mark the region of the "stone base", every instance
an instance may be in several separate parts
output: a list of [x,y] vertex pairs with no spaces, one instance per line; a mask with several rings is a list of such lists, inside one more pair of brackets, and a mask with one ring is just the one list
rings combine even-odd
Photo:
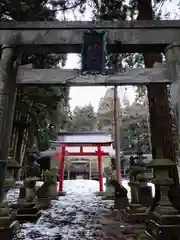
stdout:
[[16,231],[17,231],[19,227],[19,223],[16,221],[12,221],[7,217],[0,217],[0,236],[2,240],[12,240]]
[[37,221],[40,216],[41,212],[39,210],[35,205],[34,203],[25,203],[23,204],[18,206],[16,218],[19,222],[25,222],[27,221],[32,222]]
[[150,206],[151,205],[153,200],[152,193],[152,187],[147,185],[145,186],[140,186],[139,189],[137,189],[139,193],[138,192],[139,196],[139,201],[142,205],[146,206]]
[[58,199],[58,195],[59,197],[58,193],[59,194],[57,190],[57,184],[51,184],[50,186],[49,184],[48,193],[48,197],[49,197],[53,200],[54,198],[54,200]]
[[155,210],[150,215],[150,219],[157,223],[161,225],[169,225],[176,223],[176,225],[180,225],[180,215],[175,209],[174,210],[172,206],[168,207],[161,207],[160,205],[158,206],[157,206]]
[[138,223],[143,222],[147,220],[148,213],[147,212],[147,208],[142,206],[139,204],[132,204],[134,205],[130,205],[127,207],[126,208],[123,213],[124,217],[126,218],[128,222],[134,223]]
[[114,186],[106,184],[108,185],[106,185],[105,196],[112,197],[116,196],[115,195],[115,190]]
[[179,232],[180,226],[180,214],[174,209],[170,205],[168,206],[160,206],[159,204],[154,212],[150,213],[149,219],[146,225],[146,229],[147,230],[142,233],[137,235],[137,240],[157,240],[155,239],[162,240],[179,240],[180,238]]
[[102,200],[112,200],[113,201],[115,199],[114,196],[104,196],[103,195]]
[[[50,200],[58,200],[59,199],[59,195],[53,197],[49,197]],[[61,195],[63,196],[67,195],[65,194],[66,195]]]
[[57,199],[58,197],[59,196],[65,196],[66,194],[66,192],[60,192],[56,193],[58,194]]
[[115,198],[114,203],[114,208],[120,210],[124,209],[128,206],[128,202],[129,203],[127,198]]
[[36,202],[36,206],[38,209],[42,209],[43,210],[49,208],[50,208],[51,204],[51,199],[49,198],[37,198]]
[[[103,191],[102,197],[103,195],[103,199],[108,200],[114,200],[115,198],[114,194],[115,195],[114,193],[113,195],[108,193],[105,191],[104,193]],[[101,195],[100,191],[99,193],[96,194],[100,196],[101,196]]]
[[180,215],[177,210],[174,209],[172,205],[168,204],[170,205],[158,205],[153,212],[150,212],[149,218],[147,223],[146,226],[146,231],[142,234],[139,235],[137,239],[140,240],[144,240],[148,239],[153,240],[159,239],[157,240],[179,240],[180,238],[179,232],[180,226]]
[[179,235],[180,223],[179,225],[174,222],[173,221],[171,225],[161,225],[152,220],[150,220],[148,224],[148,228],[146,234],[148,234],[152,239],[165,240],[178,240],[180,239]]
[[105,192],[95,192],[95,195],[98,196],[105,196]]

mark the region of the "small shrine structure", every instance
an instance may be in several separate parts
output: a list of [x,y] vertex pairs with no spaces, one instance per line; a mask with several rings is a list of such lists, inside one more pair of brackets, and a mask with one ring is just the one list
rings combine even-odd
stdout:
[[[62,132],[58,134],[56,141],[51,141],[51,147],[56,149],[54,158],[55,160],[52,159],[53,163],[59,159],[59,168],[60,172],[59,177],[59,192],[63,192],[63,187],[64,173],[69,174],[69,171],[72,169],[72,165],[78,172],[84,171],[81,164],[88,165],[89,177],[90,179],[93,171],[93,174],[97,173],[98,175],[97,179],[99,179],[99,189],[101,193],[103,190],[103,175],[105,167],[111,167],[110,155],[113,150],[112,145],[112,141],[111,137],[108,133],[104,132],[79,132],[81,133],[73,132]],[[71,169],[70,168],[71,165]]]

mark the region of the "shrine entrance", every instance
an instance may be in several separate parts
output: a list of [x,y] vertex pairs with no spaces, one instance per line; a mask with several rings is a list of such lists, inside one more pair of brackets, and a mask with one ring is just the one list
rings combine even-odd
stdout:
[[[99,183],[99,191],[102,192],[103,192],[103,156],[109,156],[109,152],[104,152],[102,149],[102,147],[109,146],[111,146],[112,142],[101,142],[97,143],[93,142],[85,143],[72,143],[68,142],[64,143],[56,141],[51,141],[51,145],[52,143],[54,147],[55,146],[60,149],[59,150],[58,154],[56,154],[55,158],[59,157],[58,158],[59,162],[60,160],[60,164],[59,171],[60,169],[59,178],[59,192],[63,192],[64,171],[66,157],[73,157],[71,156],[79,157],[77,156],[84,157],[88,157],[92,156],[97,157],[98,169],[99,177],[98,175]],[[80,151],[78,152],[68,152],[67,148],[69,147],[80,147]],[[84,147],[93,147],[97,148],[97,150],[93,152],[82,151]],[[89,170],[89,174],[91,177],[91,167]],[[91,165],[92,164],[88,165],[91,166]],[[83,175],[78,175],[81,176]]]
[[[128,85],[153,85],[161,89],[166,85],[173,84],[179,84],[178,65],[178,57],[179,46],[177,42],[179,38],[177,31],[180,27],[180,21],[123,21],[120,23],[103,22],[98,23],[94,22],[25,22],[19,23],[10,21],[1,23],[0,36],[0,44],[2,44],[0,81],[1,85],[0,106],[2,118],[8,117],[8,121],[2,119],[2,124],[0,126],[1,137],[0,142],[1,146],[0,153],[2,159],[7,159],[8,151],[8,146],[12,125],[16,93],[16,84],[24,85],[47,84],[65,86],[114,86],[117,93],[117,86]],[[157,95],[153,97],[154,104],[150,107],[153,113],[151,121],[152,137],[153,141],[152,148],[154,156],[160,158],[165,157],[172,160],[175,164],[177,161],[177,149],[176,128],[174,132],[171,126],[175,123],[171,117],[168,99],[162,104],[165,109],[162,116],[158,116],[158,112],[153,112],[153,107],[155,107],[155,103],[161,101],[161,97]],[[64,53],[82,53],[82,68],[80,71],[76,70],[48,69],[33,69],[31,65],[26,66],[22,66],[19,58],[20,52],[39,53],[43,52]],[[157,63],[153,69],[149,68],[107,69],[106,67],[107,53],[123,53],[125,52],[141,52],[145,53],[150,52],[165,52],[168,64]],[[117,180],[120,184],[120,158],[118,130],[117,123],[117,112],[115,112],[116,133],[116,160]],[[179,181],[176,166],[173,173],[174,183],[179,187]],[[4,167],[2,167],[2,184],[3,186]],[[179,88],[175,88],[177,94]],[[157,130],[161,134],[156,134]],[[166,124],[162,123],[166,120]]]
[[64,179],[69,179],[67,180],[74,179],[91,179],[91,163],[89,159],[79,158],[81,159],[70,159],[68,160],[67,173],[64,177]]
[[[175,94],[179,95],[180,75],[179,54],[180,50],[179,39],[180,21],[164,21],[155,20],[149,21],[92,22],[52,22],[25,22],[5,21],[1,23],[0,34],[0,44],[2,47],[1,55],[0,88],[0,193],[0,202],[4,213],[7,213],[7,219],[9,219],[8,211],[5,211],[3,203],[5,175],[8,158],[8,148],[11,134],[16,95],[16,88],[17,84],[23,85],[46,84],[65,86],[113,86],[130,85],[144,85],[148,86],[153,84],[159,91],[151,92],[150,97],[152,98],[150,107],[151,113],[151,124],[152,138],[153,160],[149,167],[154,168],[155,174],[154,182],[157,188],[160,192],[160,200],[156,199],[158,207],[152,219],[148,218],[148,227],[153,226],[149,234],[157,235],[150,239],[162,239],[169,234],[169,239],[178,239],[179,233],[179,216],[168,199],[168,188],[173,189],[174,198],[179,190],[179,181],[177,167],[179,150],[177,144],[178,137],[176,131],[176,120],[172,117],[171,110],[177,106],[170,107],[167,92],[167,87],[172,83],[175,87]],[[24,52],[33,54],[40,53],[78,53],[82,52],[82,67],[81,71],[73,70],[68,71],[59,69],[34,69],[28,66],[21,66],[20,54]],[[164,53],[166,57],[166,64],[155,64],[155,68],[139,69],[132,68],[126,69],[108,69],[111,71],[106,71],[106,61],[107,53]],[[116,153],[116,161],[117,179],[119,182],[120,161],[118,150]],[[63,163],[67,146],[62,146],[61,159],[61,164]],[[63,172],[60,176],[60,192],[63,188]],[[180,112],[180,101],[177,101],[178,109],[178,115]],[[100,181],[100,188],[102,191],[102,181]],[[2,220],[1,226],[4,230],[4,224]],[[9,221],[5,222],[10,226]]]

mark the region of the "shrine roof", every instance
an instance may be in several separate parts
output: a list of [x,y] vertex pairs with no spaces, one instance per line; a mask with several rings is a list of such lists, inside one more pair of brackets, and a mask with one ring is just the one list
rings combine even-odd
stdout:
[[50,141],[50,142],[53,148],[53,146],[59,146],[57,145],[61,146],[64,145],[72,147],[74,146],[78,146],[77,147],[81,145],[84,146],[88,147],[89,146],[95,146],[99,145],[104,146],[109,146],[114,142],[112,141],[108,141],[94,142],[90,141],[92,142],[87,142],[81,141],[83,142],[79,141],[81,142],[70,142],[54,141]]
[[94,146],[98,144],[105,145],[107,146],[112,144],[113,141],[110,134],[106,132],[60,132],[59,134],[58,132],[57,139],[54,141],[50,141],[51,144],[54,145],[62,144],[74,146],[78,146],[82,144],[84,146],[90,145],[94,145]]
[[67,131],[65,132],[60,132],[56,135],[61,136],[75,136],[79,135],[84,136],[84,135],[93,136],[102,135],[100,136],[110,135],[105,131],[90,131],[76,132]]

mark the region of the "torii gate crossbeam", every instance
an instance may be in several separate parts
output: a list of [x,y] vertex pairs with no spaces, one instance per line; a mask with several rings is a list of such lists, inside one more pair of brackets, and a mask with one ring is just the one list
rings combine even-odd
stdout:
[[108,30],[109,36],[109,42],[107,47],[109,52],[119,53],[126,52],[124,53],[133,52],[157,52],[161,53],[164,52],[166,46],[173,41],[179,41],[180,21],[178,20],[168,20],[162,21],[156,20],[148,21],[128,21],[110,22],[106,21],[102,22],[84,21],[83,22],[77,21],[55,21],[49,22],[45,21],[41,22],[26,22],[4,21],[0,24],[0,45],[9,43],[16,44],[20,47],[20,51],[24,51],[34,53],[40,52],[69,53],[80,53],[83,40],[82,35],[85,30]]

